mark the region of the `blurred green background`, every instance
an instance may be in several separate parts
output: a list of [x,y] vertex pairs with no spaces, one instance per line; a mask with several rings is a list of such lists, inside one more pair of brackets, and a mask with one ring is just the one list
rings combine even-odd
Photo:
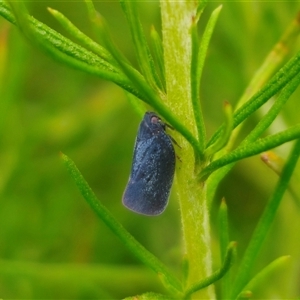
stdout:
[[[72,158],[98,197],[124,226],[147,248],[180,275],[182,248],[179,207],[176,197],[176,185],[173,189],[169,206],[162,216],[151,218],[137,215],[125,209],[121,203],[122,193],[129,177],[134,141],[140,119],[130,105],[121,89],[113,84],[61,65],[27,42],[11,24],[0,18],[0,275],[0,298],[38,299],[116,299],[148,291],[162,292],[163,288],[155,275],[140,264],[94,214],[86,203],[69,177],[59,158],[60,150]],[[267,55],[290,23],[296,16],[300,6],[297,2],[225,2],[212,39],[203,76],[201,94],[208,134],[212,134],[223,121],[222,104],[225,99],[234,105]],[[221,185],[217,193],[216,204],[225,195],[229,208],[231,240],[238,241],[239,258],[244,250],[256,223],[276,183],[277,176],[263,164],[258,156],[237,164]],[[261,289],[256,290],[253,298],[282,298],[300,296],[300,276],[299,207],[290,196],[286,194],[271,232],[255,267],[256,272],[280,255],[290,254],[292,258],[289,264],[266,281]],[[37,1],[29,4],[30,12],[38,19],[61,33],[66,34],[46,10],[48,6],[60,11],[88,35],[92,35],[85,7],[82,2],[51,2]],[[117,1],[95,2],[96,7],[107,19],[115,42],[130,60],[135,63],[134,53],[127,24]],[[152,23],[160,30],[160,16],[158,2],[144,2],[139,4],[139,11],[147,37]],[[299,121],[299,90],[286,106],[274,128],[280,130]],[[215,227],[216,209],[212,210],[212,245],[217,269],[219,260],[218,235]],[[211,12],[220,2],[211,2],[206,9],[200,23],[201,32]],[[259,118],[261,111],[251,118],[244,130],[248,131]],[[279,149],[278,153],[286,158],[289,149],[289,145]],[[290,56],[300,48],[298,42]],[[299,179],[299,166],[295,175]]]

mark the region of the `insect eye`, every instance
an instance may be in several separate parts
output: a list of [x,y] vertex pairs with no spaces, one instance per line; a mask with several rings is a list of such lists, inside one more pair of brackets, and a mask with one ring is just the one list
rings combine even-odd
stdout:
[[151,123],[155,124],[160,123],[160,119],[156,116],[152,116],[154,117],[151,117]]

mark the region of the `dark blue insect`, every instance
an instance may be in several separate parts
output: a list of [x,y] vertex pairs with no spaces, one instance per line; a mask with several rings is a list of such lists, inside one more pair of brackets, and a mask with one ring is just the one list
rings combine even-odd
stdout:
[[170,136],[165,133],[166,126],[156,114],[152,112],[146,112],[139,128],[135,144],[132,168],[129,180],[123,196],[123,204],[129,209],[135,212],[146,215],[157,215],[162,213],[166,208],[173,180],[175,169],[175,153]]

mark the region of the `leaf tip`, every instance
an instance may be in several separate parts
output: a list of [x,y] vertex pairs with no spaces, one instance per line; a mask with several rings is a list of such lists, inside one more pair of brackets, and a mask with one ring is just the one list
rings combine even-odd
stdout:
[[50,7],[47,7],[48,12],[53,15],[55,15],[57,11],[57,10],[54,9]]
[[59,156],[63,161],[67,161],[68,159],[67,155],[66,155],[61,151],[59,151]]
[[227,206],[226,199],[223,197],[221,200],[220,208],[223,209],[227,209]]
[[229,248],[233,249],[237,247],[238,243],[235,241],[231,241],[229,244]]
[[225,114],[229,114],[232,115],[232,106],[230,102],[226,100],[225,100],[223,104],[224,109],[225,113]]

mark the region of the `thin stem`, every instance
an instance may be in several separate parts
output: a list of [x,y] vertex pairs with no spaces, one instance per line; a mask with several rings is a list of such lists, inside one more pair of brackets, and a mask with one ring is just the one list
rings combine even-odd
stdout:
[[[197,14],[197,2],[187,0],[183,1],[161,0],[162,30],[166,78],[167,96],[166,100],[171,111],[175,113],[183,124],[189,129],[193,136],[197,136],[197,130],[193,113],[193,107],[191,97],[191,83],[190,79],[191,73],[191,35],[187,33],[190,31],[193,19]],[[174,133],[175,139],[181,147],[179,152],[180,160],[177,164],[176,173],[176,182],[180,206],[184,247],[184,254],[189,262],[187,284],[189,286],[210,275],[212,267],[211,255],[209,215],[206,200],[205,185],[201,185],[196,182],[195,173],[195,160],[198,161],[200,156],[196,157],[201,151],[196,138],[198,154],[180,135]],[[215,299],[214,286],[209,287],[191,295],[192,299]]]

